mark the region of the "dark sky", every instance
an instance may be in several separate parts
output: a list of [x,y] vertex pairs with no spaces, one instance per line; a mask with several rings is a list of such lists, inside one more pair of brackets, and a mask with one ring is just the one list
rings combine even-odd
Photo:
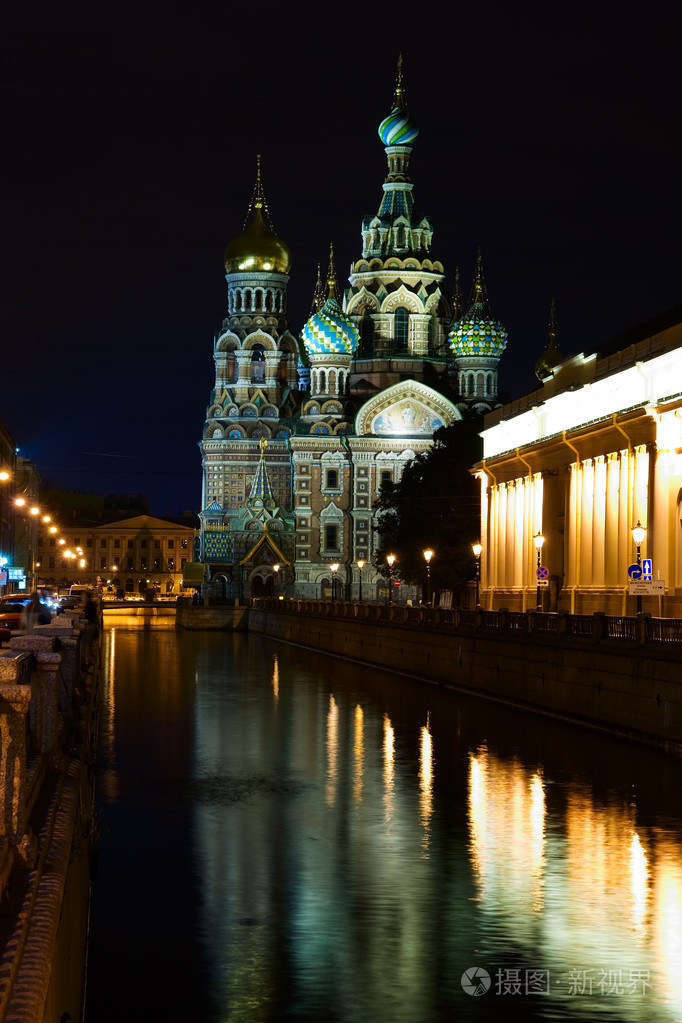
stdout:
[[403,51],[409,110],[421,128],[410,163],[417,204],[434,222],[433,256],[444,262],[449,290],[459,265],[466,299],[479,244],[492,310],[509,331],[509,345],[500,367],[500,387],[515,397],[535,387],[534,362],[544,347],[551,299],[556,298],[560,346],[565,355],[595,347],[619,332],[681,302],[679,38],[674,5],[595,4],[523,5],[304,7],[298,4],[209,7],[39,5],[26,3],[5,9],[0,26],[2,132],[2,400],[0,412],[22,453],[36,461],[46,483],[63,488],[148,494],[155,514],[199,509],[201,472],[198,445],[213,380],[212,337],[227,312],[222,250],[241,229],[255,174],[256,154],[261,152],[264,184],[274,224],[293,252],[288,311],[292,328],[298,332],[309,312],[318,260],[325,262],[330,240],[335,247],[339,280],[361,253],[360,218],[378,208],[386,161],[376,128],[391,108],[398,51]]

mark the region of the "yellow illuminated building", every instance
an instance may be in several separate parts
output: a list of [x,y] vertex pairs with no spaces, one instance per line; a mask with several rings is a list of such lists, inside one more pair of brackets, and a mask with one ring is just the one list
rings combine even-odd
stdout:
[[[631,530],[639,523],[647,529],[639,553],[642,561],[652,561],[652,584],[641,598],[643,611],[675,618],[682,613],[682,311],[680,306],[596,351],[561,360],[551,335],[547,351],[536,367],[542,388],[485,416],[483,460],[473,469],[481,481],[482,605],[489,608],[529,609],[540,597],[544,610],[618,614],[634,613],[636,597],[629,594],[629,566],[636,562],[638,552]],[[538,562],[547,574],[547,583],[538,591]],[[540,558],[533,538],[544,537]]]

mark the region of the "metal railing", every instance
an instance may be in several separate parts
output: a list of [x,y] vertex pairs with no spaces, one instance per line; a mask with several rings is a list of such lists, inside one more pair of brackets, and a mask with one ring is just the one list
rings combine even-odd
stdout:
[[627,641],[641,645],[645,643],[673,645],[682,643],[682,619],[654,618],[644,615],[633,617],[611,616],[600,613],[589,615],[573,615],[566,613],[552,613],[473,609],[443,609],[426,606],[420,607],[289,598],[284,600],[257,598],[251,602],[253,607],[279,612],[340,618],[351,618],[368,623],[378,622],[399,627],[426,627],[444,630],[459,629],[502,633],[537,634],[587,641]]

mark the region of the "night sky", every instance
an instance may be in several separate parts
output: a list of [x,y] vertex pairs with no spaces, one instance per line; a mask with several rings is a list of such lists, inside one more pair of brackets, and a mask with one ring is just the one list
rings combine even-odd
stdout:
[[458,265],[466,300],[479,244],[492,311],[509,331],[509,345],[500,366],[500,387],[514,398],[536,386],[533,365],[544,347],[552,297],[557,304],[559,346],[565,355],[598,346],[627,328],[681,302],[679,36],[673,3],[646,9],[633,4],[531,5],[301,7],[297,4],[208,7],[38,5],[25,2],[2,15],[2,190],[2,399],[0,414],[23,454],[35,460],[46,485],[111,493],[147,493],[155,515],[200,510],[201,472],[198,446],[214,375],[211,340],[227,311],[222,251],[241,230],[261,152],[263,181],[275,228],[293,252],[288,319],[298,333],[310,310],[317,266],[333,241],[340,283],[361,253],[360,219],[378,208],[386,163],[376,127],[391,109],[398,52],[403,51],[408,108],[420,127],[410,166],[417,205],[434,223],[433,257],[444,262],[449,292]]

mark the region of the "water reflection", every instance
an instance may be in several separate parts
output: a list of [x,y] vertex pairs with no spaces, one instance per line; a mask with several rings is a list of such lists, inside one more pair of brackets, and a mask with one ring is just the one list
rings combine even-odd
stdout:
[[[681,765],[609,740],[445,693],[246,636],[108,633],[100,793],[106,829],[95,890],[88,1023],[155,1018],[260,1023],[283,1020],[399,1023],[511,1019],[544,1020],[670,1021],[682,1018],[682,854],[678,803]],[[486,970],[492,983],[484,996],[467,995],[461,977],[472,969]]]

